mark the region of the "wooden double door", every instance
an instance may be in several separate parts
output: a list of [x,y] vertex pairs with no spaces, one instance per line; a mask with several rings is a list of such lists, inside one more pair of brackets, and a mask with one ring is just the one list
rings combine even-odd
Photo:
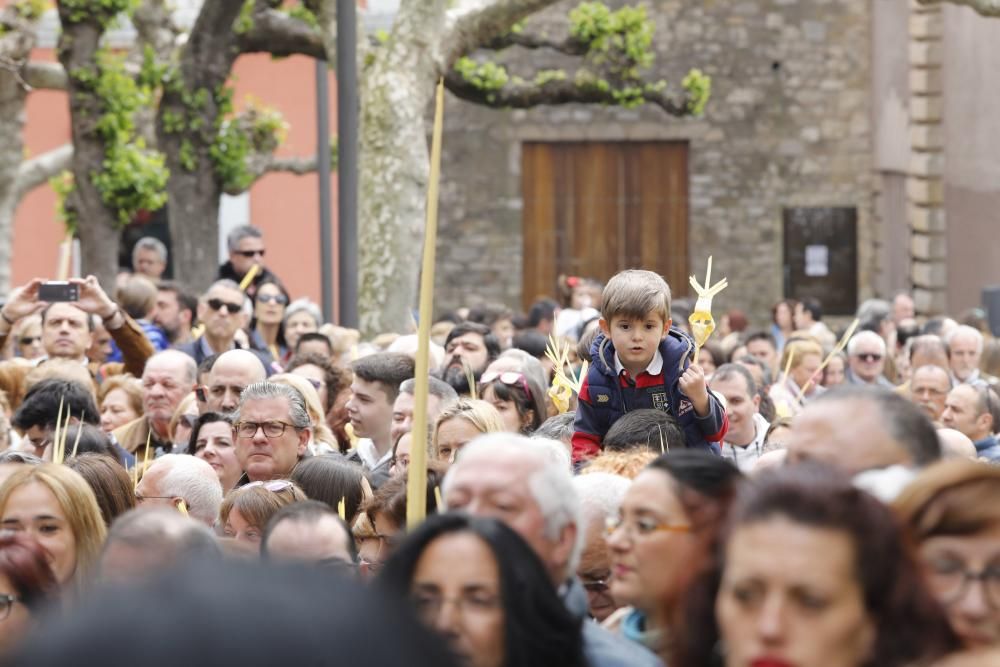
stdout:
[[555,294],[557,277],[562,274],[596,278],[605,282],[618,271],[628,268],[642,268],[658,272],[666,278],[675,296],[688,294],[688,190],[688,143],[658,141],[650,142],[529,142],[522,145],[523,247],[523,299],[525,308],[540,296]]

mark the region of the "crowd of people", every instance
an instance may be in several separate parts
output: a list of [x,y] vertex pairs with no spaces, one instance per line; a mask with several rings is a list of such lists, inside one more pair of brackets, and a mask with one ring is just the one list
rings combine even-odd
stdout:
[[[0,576],[0,664],[60,665],[83,656],[100,664],[304,664],[521,666],[844,667],[1000,665],[1000,397],[1000,347],[979,311],[958,318],[918,316],[908,294],[866,302],[831,328],[818,300],[781,301],[763,323],[736,309],[720,315],[715,337],[698,347],[687,328],[693,303],[674,297],[659,274],[625,270],[605,283],[582,277],[561,278],[557,298],[539,298],[526,313],[483,301],[441,316],[431,327],[430,378],[415,378],[416,334],[387,333],[370,340],[327,321],[309,299],[292,299],[279,277],[265,267],[265,237],[254,227],[239,227],[228,238],[229,260],[202,295],[163,278],[168,250],[153,238],[136,244],[132,266],[108,291],[94,278],[70,279],[78,299],[47,302],[39,279],[12,290],[0,313]],[[415,488],[426,503],[427,519],[408,527],[407,505]],[[413,431],[414,412],[425,382],[427,433]]]

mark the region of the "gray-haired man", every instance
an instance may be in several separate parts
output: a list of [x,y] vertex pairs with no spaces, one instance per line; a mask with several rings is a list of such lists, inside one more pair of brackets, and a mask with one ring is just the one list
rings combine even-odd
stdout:
[[299,460],[305,456],[312,431],[312,424],[305,407],[305,402],[301,394],[292,387],[264,381],[249,385],[242,393],[239,406],[234,415],[235,454],[245,473],[238,484],[256,481],[287,478]]

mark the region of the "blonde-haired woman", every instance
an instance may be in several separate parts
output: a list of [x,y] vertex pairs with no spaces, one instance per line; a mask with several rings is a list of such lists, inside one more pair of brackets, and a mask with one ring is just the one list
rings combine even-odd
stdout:
[[63,465],[45,463],[33,466],[22,466],[10,475],[0,488],[0,528],[9,531],[27,533],[40,544],[63,590],[80,589],[93,579],[106,533],[106,528],[97,502],[92,490],[81,475]]
[[460,399],[446,406],[436,420],[433,432],[433,448],[437,453],[437,458],[442,461],[453,462],[457,454],[469,441],[482,434],[502,432],[506,430],[501,416],[497,409],[489,403],[481,400]]
[[327,424],[322,404],[317,390],[310,381],[299,375],[287,373],[270,376],[267,381],[290,386],[297,390],[303,396],[308,414],[312,423],[312,439],[308,444],[309,451],[313,455],[339,453],[339,446],[334,435]]
[[[778,417],[790,417],[796,415],[806,403],[824,390],[820,383],[819,371],[823,358],[823,348],[813,339],[794,338],[786,342],[781,358],[780,365],[782,375],[770,388],[769,395],[774,404]],[[783,370],[788,369],[787,376]]]

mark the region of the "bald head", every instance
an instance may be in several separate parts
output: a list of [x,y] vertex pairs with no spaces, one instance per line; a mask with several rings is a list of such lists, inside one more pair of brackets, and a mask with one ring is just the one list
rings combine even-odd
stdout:
[[251,352],[237,349],[228,351],[220,355],[213,366],[209,376],[207,398],[204,411],[231,412],[238,406],[240,395],[245,388],[251,384],[264,381],[267,375],[263,362]]
[[927,365],[916,368],[912,373],[909,389],[910,398],[915,403],[920,406],[932,421],[939,422],[945,407],[945,400],[952,384],[950,375],[946,369],[936,365]]
[[940,446],[931,422],[916,405],[892,392],[871,387],[853,386],[832,390],[809,404],[795,419],[788,441],[788,461],[792,463],[808,460],[815,460],[843,470],[852,475],[871,469],[885,468],[894,465],[921,466],[940,458]]
[[943,459],[959,458],[965,458],[975,460],[978,456],[977,450],[972,440],[958,430],[949,428],[944,428],[936,430],[941,445]]

